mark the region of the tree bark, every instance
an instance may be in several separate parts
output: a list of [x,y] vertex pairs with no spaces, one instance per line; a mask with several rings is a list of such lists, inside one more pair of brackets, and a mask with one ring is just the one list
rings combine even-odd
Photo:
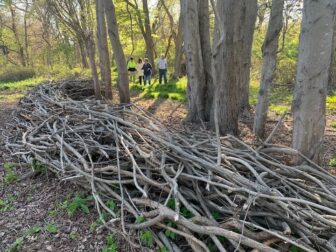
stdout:
[[257,20],[258,5],[257,0],[243,0],[243,9],[241,18],[242,26],[242,44],[241,51],[242,55],[241,77],[241,111],[247,111],[249,108],[249,94],[250,78],[250,74],[252,51],[253,37],[255,28],[256,18]]
[[111,75],[111,66],[109,56],[108,46],[107,39],[107,35],[105,18],[104,5],[104,0],[96,0],[96,9],[97,29],[97,33],[98,49],[101,74],[102,83],[105,90],[104,95],[106,99],[108,99],[112,100],[112,96]]
[[151,27],[149,14],[148,1],[146,0],[142,0],[143,5],[144,19],[145,36],[146,52],[148,58],[153,68],[153,72],[155,72],[155,48],[154,42],[153,40]]
[[181,65],[183,54],[183,23],[182,18],[180,13],[180,15],[178,29],[178,30],[175,42],[175,50],[174,69],[173,79],[177,79],[180,77],[181,73]]
[[265,126],[267,118],[267,114],[269,105],[270,89],[275,75],[276,65],[276,59],[278,48],[278,44],[279,38],[283,25],[283,16],[284,0],[273,0],[272,5],[271,14],[265,39],[262,50],[263,52],[263,60],[261,77],[258,98],[258,102],[256,108],[256,113],[254,121],[254,125],[253,130],[255,135],[259,137],[264,137],[265,131]]
[[214,39],[214,43],[215,51],[213,57],[214,77],[216,81],[214,84],[215,92],[214,106],[215,110],[215,117],[221,134],[238,134],[238,125],[239,107],[240,101],[239,96],[240,84],[239,79],[240,59],[241,53],[237,54],[239,50],[238,36],[237,31],[239,31],[241,8],[241,0],[227,0],[225,1],[217,1],[217,7],[218,17],[216,20],[216,31],[220,30],[222,34],[215,34]]
[[120,40],[118,27],[115,12],[115,8],[112,0],[105,0],[105,11],[106,19],[108,27],[108,32],[110,39],[112,47],[118,73],[118,79],[117,84],[119,92],[120,99],[120,103],[130,103],[129,85],[129,81],[126,61],[122,46]]
[[187,69],[188,82],[187,85],[188,111],[187,119],[192,122],[199,122],[205,120],[205,102],[204,98],[206,89],[202,53],[201,44],[199,31],[198,0],[181,0],[181,9],[184,14],[183,19],[183,25],[184,45]]
[[95,60],[95,51],[93,39],[93,35],[92,34],[88,34],[86,41],[86,46],[88,54],[90,65],[93,81],[94,90],[96,99],[101,99],[101,90],[98,76],[96,63]]
[[16,18],[15,7],[10,4],[9,7],[11,15],[11,28],[13,32],[16,42],[18,46],[18,51],[20,62],[22,66],[26,66],[26,61],[24,53],[24,49],[20,40],[16,23]]
[[209,6],[209,1],[200,0],[199,3],[198,13],[199,15],[199,27],[200,41],[202,56],[204,72],[205,84],[205,95],[204,100],[205,98],[204,119],[209,122],[211,115],[212,111],[213,99],[213,93],[214,93],[213,89],[212,68],[212,54],[210,38],[210,29]]
[[[306,156],[316,162],[320,164],[326,119],[325,115],[326,109],[326,98],[329,70],[332,51],[333,30],[336,14],[336,4],[334,0],[321,0],[317,1],[305,0],[304,5],[300,39],[297,75],[293,104],[294,129],[293,130],[293,147]],[[302,161],[299,157],[296,161],[299,163]]]
[[329,74],[328,89],[329,93],[333,94],[332,93],[336,88],[336,21],[334,24],[333,35],[332,50],[332,54],[331,58]]
[[89,66],[87,59],[87,54],[85,48],[85,44],[83,40],[79,37],[77,37],[78,47],[80,55],[82,67],[86,69],[90,67]]

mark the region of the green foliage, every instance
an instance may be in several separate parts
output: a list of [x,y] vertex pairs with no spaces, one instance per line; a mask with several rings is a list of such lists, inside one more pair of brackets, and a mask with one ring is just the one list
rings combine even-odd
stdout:
[[78,193],[77,193],[74,198],[64,201],[63,206],[64,210],[65,208],[69,217],[72,217],[76,211],[76,210],[80,210],[84,213],[88,214],[90,211],[88,206],[90,202],[92,202],[93,199],[92,196],[83,197]]
[[102,249],[101,251],[104,252],[116,252],[117,250],[117,244],[115,240],[114,239],[113,235],[108,235],[106,238],[107,246]]
[[332,122],[331,125],[331,127],[336,129],[336,122]]
[[146,85],[132,84],[130,85],[131,89],[135,90],[140,92],[140,97],[149,98],[155,98],[155,99],[159,98],[175,100],[177,101],[184,102],[186,101],[186,91],[187,81],[186,77],[184,77],[177,81],[173,80],[171,81],[167,84],[155,84],[148,86],[150,85],[144,86]]
[[18,252],[20,251],[22,246],[23,246],[24,238],[22,237],[18,238],[17,238],[14,243],[13,243],[9,246],[6,248],[5,252]]
[[174,199],[170,199],[167,204],[167,207],[173,210],[175,210],[175,206],[176,208],[175,204],[175,200]]
[[7,199],[0,199],[0,213],[2,212],[6,212],[11,211],[14,209],[12,202],[13,203],[11,199],[9,198],[5,198]]
[[23,80],[21,81],[2,82],[0,82],[0,91],[24,91],[31,87],[35,86],[40,83],[44,81],[44,78],[40,77],[38,77],[36,78]]
[[58,228],[56,224],[54,223],[48,223],[45,227],[45,229],[48,233],[53,234],[59,233],[58,232]]
[[78,235],[77,232],[73,231],[69,234],[69,239],[72,240],[76,240]]
[[186,207],[182,206],[180,212],[181,215],[186,218],[189,219],[193,217],[193,215]]
[[6,184],[10,184],[16,182],[18,179],[18,175],[15,170],[14,166],[10,163],[6,162],[5,164],[4,162],[4,167],[5,173],[4,180]]
[[328,111],[332,113],[336,113],[336,94],[333,94],[329,96],[328,95],[326,103],[327,109]]
[[301,252],[302,250],[296,246],[295,245],[291,245],[289,249],[289,252]]
[[212,213],[212,217],[217,221],[219,221],[222,217],[220,213],[216,211],[213,211]]
[[153,247],[154,245],[154,236],[152,232],[153,231],[147,230],[145,231],[140,231],[140,240],[142,243],[144,245],[148,247]]
[[136,223],[139,224],[145,222],[145,217],[141,215],[142,216],[138,216],[136,220]]
[[329,165],[332,166],[336,167],[336,158],[331,159],[329,161]]
[[160,252],[169,252],[168,248],[164,247],[160,247]]
[[42,229],[43,228],[37,225],[32,227],[31,227],[25,231],[25,236],[32,236],[41,232]]
[[31,165],[33,171],[37,173],[45,175],[46,173],[47,175],[48,168],[47,170],[47,166],[43,164],[39,161],[35,159],[33,159]]
[[111,199],[110,199],[106,202],[106,206],[113,211],[115,211],[117,208],[117,206],[115,202]]
[[35,73],[34,69],[25,67],[21,67],[11,66],[12,67],[7,67],[2,69],[0,72],[0,82],[13,82],[20,81],[28,79],[35,77],[36,73]]
[[[165,235],[166,237],[171,239],[174,240],[175,240],[177,235],[172,231],[167,229],[166,231],[165,229]],[[166,225],[169,227],[176,227],[176,225],[174,223],[170,222]]]

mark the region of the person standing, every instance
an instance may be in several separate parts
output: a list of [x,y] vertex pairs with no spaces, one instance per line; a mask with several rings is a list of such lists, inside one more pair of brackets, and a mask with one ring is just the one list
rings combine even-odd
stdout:
[[142,68],[144,72],[144,85],[146,85],[147,81],[149,85],[151,85],[151,78],[152,70],[152,66],[149,62],[148,58],[146,58],[145,57],[143,66]]
[[144,78],[143,62],[141,58],[140,57],[138,61],[137,68],[136,66],[139,82],[139,84],[142,85],[142,82]]
[[127,64],[127,68],[129,73],[130,79],[131,82],[135,83],[135,76],[137,73],[136,64],[133,57],[130,57],[130,58]]
[[167,60],[164,54],[163,53],[158,61],[158,64],[157,64],[159,71],[159,84],[163,83],[162,82],[162,78],[164,78],[164,83],[167,84]]

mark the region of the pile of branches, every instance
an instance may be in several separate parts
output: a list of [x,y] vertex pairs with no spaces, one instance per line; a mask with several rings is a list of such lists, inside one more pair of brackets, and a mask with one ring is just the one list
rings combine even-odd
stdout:
[[[122,234],[134,233],[137,229],[151,231],[157,247],[165,247],[170,251],[263,251],[267,252],[280,251],[336,251],[336,177],[308,160],[303,166],[291,166],[281,161],[285,155],[298,155],[294,150],[284,147],[266,144],[256,149],[249,146],[233,136],[218,137],[206,131],[192,131],[168,129],[152,116],[134,105],[124,106],[116,106],[93,100],[76,101],[66,96],[59,84],[44,84],[36,88],[21,100],[16,118],[17,133],[8,136],[7,146],[13,155],[18,155],[27,162],[37,160],[66,180],[72,180],[91,190],[99,213],[108,212],[111,217],[104,225],[109,228],[120,227]],[[113,199],[120,208],[120,214],[113,212],[106,204],[106,199]]]

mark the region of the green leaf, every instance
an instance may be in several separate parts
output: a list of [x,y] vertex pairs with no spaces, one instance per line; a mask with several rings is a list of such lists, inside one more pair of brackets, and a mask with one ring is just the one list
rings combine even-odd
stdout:
[[58,228],[56,224],[52,223],[48,223],[45,229],[45,230],[51,234],[55,234],[58,233]]
[[140,234],[140,239],[143,244],[148,247],[153,247],[154,243],[154,237],[152,232],[148,230],[146,231],[142,231]]

